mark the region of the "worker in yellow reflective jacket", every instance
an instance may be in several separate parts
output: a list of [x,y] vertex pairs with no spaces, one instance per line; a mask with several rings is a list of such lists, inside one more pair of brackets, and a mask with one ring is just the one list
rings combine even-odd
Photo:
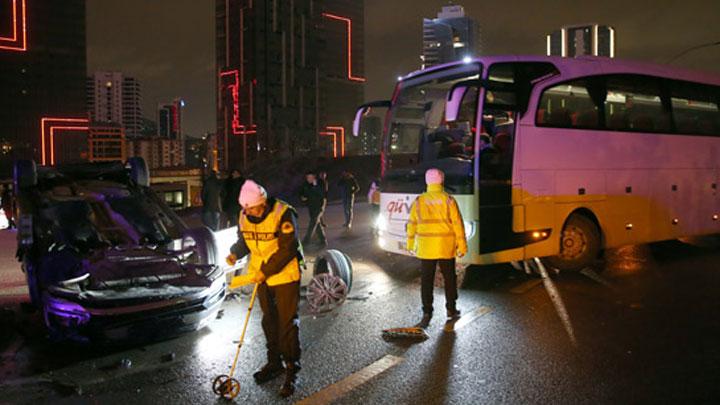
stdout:
[[459,318],[460,312],[455,305],[458,297],[455,267],[455,258],[464,256],[467,252],[467,244],[462,216],[455,199],[444,191],[444,173],[438,169],[432,168],[427,171],[425,176],[427,191],[416,198],[411,207],[409,219],[407,225],[407,248],[421,260],[421,292],[423,311],[423,316],[418,326],[424,328],[428,326],[432,317],[433,309],[433,287],[436,268],[439,266],[444,278],[447,315],[450,319]]
[[262,326],[267,342],[267,364],[252,376],[258,384],[272,380],[285,371],[285,379],[280,391],[281,397],[287,397],[293,394],[300,365],[299,320],[297,312],[300,288],[300,262],[302,258],[301,247],[297,237],[296,212],[291,206],[274,198],[268,198],[266,191],[252,180],[247,180],[241,188],[239,200],[242,211],[239,218],[238,231],[239,239],[231,248],[231,253],[226,260],[232,267],[238,259],[249,253],[250,257],[247,273],[233,278],[230,285],[230,290],[249,284],[259,283],[258,296],[263,313]]

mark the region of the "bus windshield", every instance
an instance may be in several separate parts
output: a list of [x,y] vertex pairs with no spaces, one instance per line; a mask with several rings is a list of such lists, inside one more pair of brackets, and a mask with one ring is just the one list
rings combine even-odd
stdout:
[[418,193],[424,190],[424,171],[431,167],[438,167],[446,173],[445,183],[447,188],[454,193],[469,194],[473,192],[474,127],[477,113],[478,89],[473,87],[465,93],[457,121],[446,123],[444,110],[447,93],[454,84],[460,81],[478,78],[480,73],[479,64],[459,66],[452,71],[441,71],[435,74],[402,83],[390,112],[391,120],[385,144],[387,169],[383,182],[383,189],[388,192]]

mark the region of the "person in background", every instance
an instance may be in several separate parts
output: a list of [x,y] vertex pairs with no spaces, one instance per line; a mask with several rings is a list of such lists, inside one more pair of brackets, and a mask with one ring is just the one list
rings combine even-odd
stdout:
[[327,246],[326,236],[322,225],[321,224],[327,202],[326,195],[326,188],[325,183],[312,172],[308,172],[305,177],[305,181],[301,187],[299,194],[300,200],[308,206],[309,216],[309,222],[307,231],[302,243],[307,246],[311,244],[314,236],[317,235],[321,247]]
[[201,194],[202,204],[202,222],[213,231],[218,231],[219,226],[221,207],[220,205],[224,192],[221,181],[219,179],[216,171],[211,171],[210,175],[204,180]]
[[239,258],[250,254],[247,274],[236,276],[231,280],[230,289],[236,289],[248,284],[258,284],[258,298],[263,312],[262,327],[266,338],[267,362],[260,370],[253,374],[256,383],[261,384],[272,380],[284,372],[285,378],[280,390],[280,395],[285,399],[294,393],[300,365],[299,319],[297,311],[300,295],[300,262],[302,258],[301,248],[297,235],[297,213],[289,204],[272,197],[268,198],[265,189],[251,180],[247,180],[242,187],[239,198],[239,202],[243,210],[238,226],[238,240],[230,249],[231,253],[226,258],[227,265],[234,266]]
[[376,221],[380,213],[380,197],[381,197],[379,185],[379,179],[375,179],[370,184],[368,193],[367,198],[370,205],[371,211],[371,228],[373,232],[377,232],[376,225]]
[[[329,188],[329,184],[327,180],[327,172],[321,170],[318,174],[318,178],[323,182],[324,188],[324,196],[326,201],[328,201]],[[326,224],[324,219],[324,215],[323,215],[320,220],[320,224],[323,228],[327,228],[327,224]]]
[[239,204],[238,199],[242,186],[245,180],[239,170],[234,169],[226,180],[224,186],[225,188],[223,205],[223,209],[227,223],[226,227],[230,227],[238,225],[238,219],[241,208]]
[[436,268],[439,266],[444,278],[447,316],[451,320],[459,317],[460,313],[456,306],[456,301],[458,297],[455,267],[455,257],[463,257],[467,252],[467,242],[465,236],[463,219],[455,199],[444,191],[444,173],[438,169],[432,168],[426,172],[427,191],[416,198],[411,207],[407,227],[407,248],[421,260],[421,293],[423,316],[417,326],[423,328],[428,327],[433,314],[433,290]]
[[14,203],[12,191],[9,185],[4,185],[2,191],[0,195],[0,202],[8,223],[7,229],[12,229],[17,227],[14,221]]
[[340,189],[341,195],[345,218],[345,222],[344,226],[348,229],[352,228],[353,210],[355,194],[360,190],[360,188],[357,181],[351,172],[344,170],[338,183]]

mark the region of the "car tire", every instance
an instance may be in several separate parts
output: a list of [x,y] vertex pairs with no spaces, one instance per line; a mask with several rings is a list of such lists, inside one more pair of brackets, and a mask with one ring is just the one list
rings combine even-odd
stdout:
[[17,160],[14,165],[14,185],[17,190],[25,189],[33,187],[37,185],[37,170],[36,163],[32,160],[23,159],[21,160]]
[[149,187],[150,185],[150,178],[149,169],[145,160],[141,157],[132,157],[127,160],[127,165],[130,171],[130,177],[133,182],[140,186]]
[[560,253],[556,256],[549,257],[545,260],[549,265],[561,271],[580,271],[594,264],[600,254],[602,247],[602,240],[600,231],[595,223],[586,216],[577,214],[572,214],[565,223],[560,238]]
[[186,238],[193,238],[195,245],[195,249],[199,264],[218,265],[217,260],[217,250],[213,233],[208,227],[200,227],[187,230],[183,236],[183,240]]
[[341,278],[346,285],[349,293],[352,286],[353,276],[352,261],[347,255],[337,250],[331,249],[319,254],[316,260],[313,271],[313,276],[324,273],[329,273]]

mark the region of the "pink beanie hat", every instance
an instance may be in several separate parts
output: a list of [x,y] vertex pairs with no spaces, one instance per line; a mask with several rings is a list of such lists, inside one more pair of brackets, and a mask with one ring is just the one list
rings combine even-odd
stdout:
[[436,184],[443,184],[444,180],[444,174],[441,170],[434,168],[430,168],[432,169],[427,170],[425,176],[425,180],[427,185]]
[[251,180],[246,180],[243,185],[239,197],[239,202],[242,208],[249,208],[257,206],[265,202],[267,198],[267,193],[265,189],[261,186]]

